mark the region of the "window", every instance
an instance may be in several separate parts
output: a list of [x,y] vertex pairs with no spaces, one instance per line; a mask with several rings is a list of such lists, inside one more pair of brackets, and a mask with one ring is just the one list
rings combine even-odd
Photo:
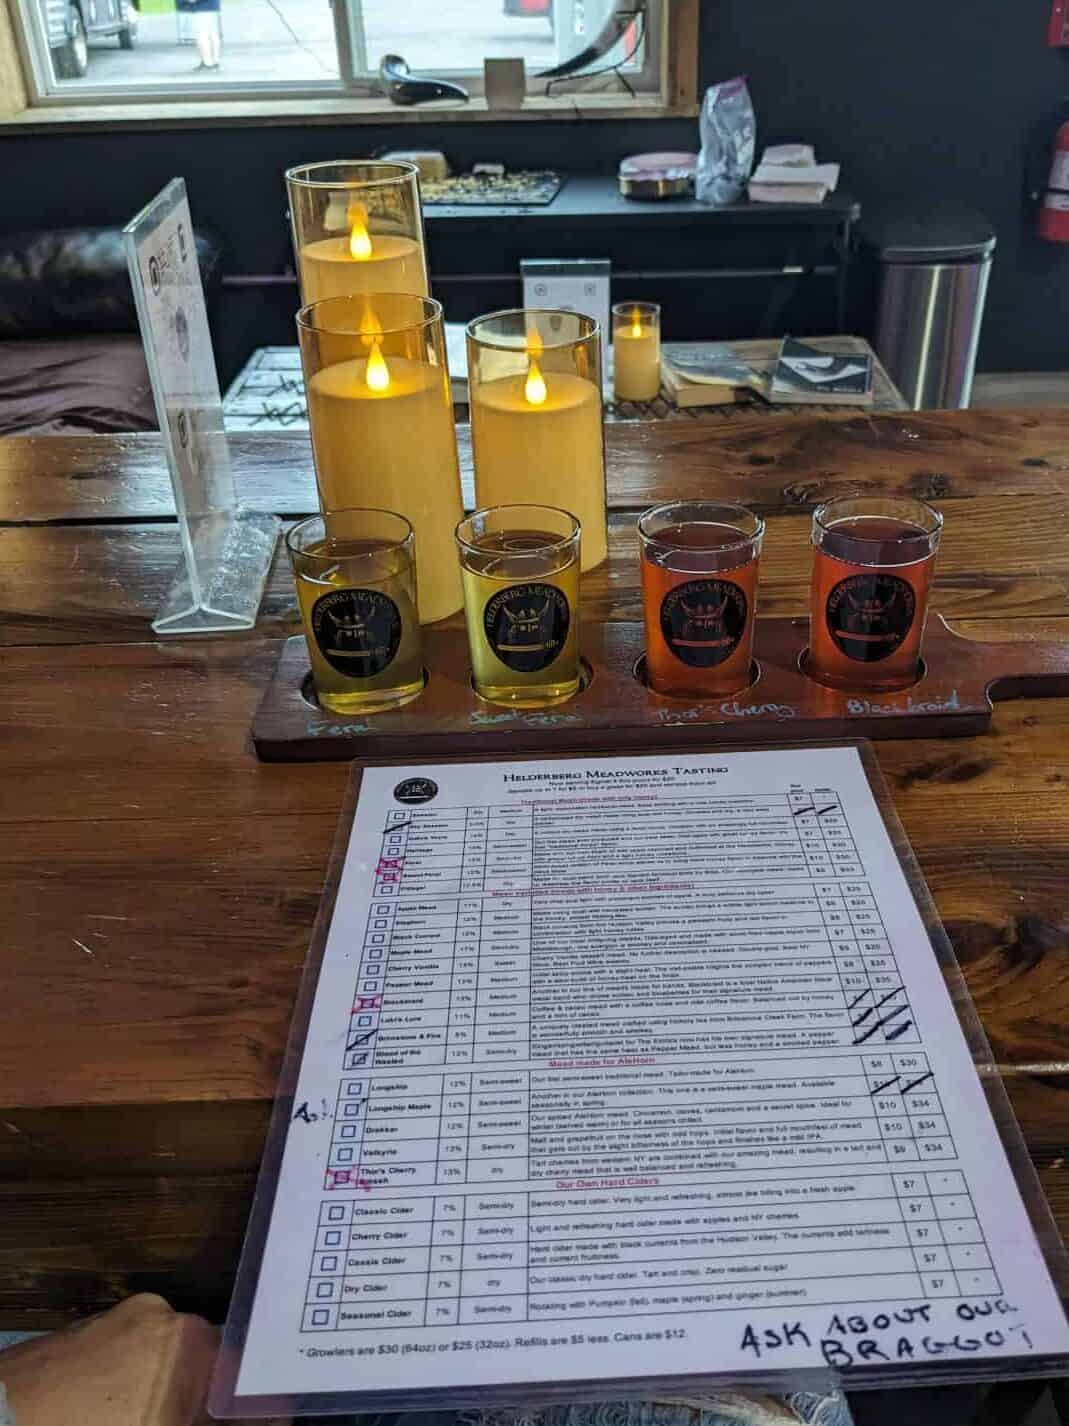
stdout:
[[[526,62],[529,95],[573,95],[579,90],[617,94],[662,92],[662,31],[667,0],[15,0],[34,101],[41,104],[217,98],[382,97],[376,74],[383,54],[401,55],[412,70],[459,83],[474,96],[481,95],[483,59],[518,56]],[[614,43],[583,66],[597,78],[549,80],[539,75],[593,46],[609,22]]]

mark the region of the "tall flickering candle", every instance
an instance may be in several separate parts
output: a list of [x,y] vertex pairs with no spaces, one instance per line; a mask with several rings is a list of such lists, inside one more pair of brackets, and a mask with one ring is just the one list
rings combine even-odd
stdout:
[[468,328],[469,379],[476,504],[483,507],[520,503],[551,506],[574,513],[582,527],[582,569],[591,569],[607,558],[607,538],[599,331],[595,321],[576,313],[516,309],[477,319]]
[[652,303],[621,303],[613,306],[614,395],[617,401],[646,402],[654,400],[660,393],[660,306]]
[[302,299],[306,305],[332,297],[395,292],[430,296],[416,170],[412,164],[344,161],[302,166],[288,171],[286,177],[295,252]]
[[359,505],[397,511],[411,521],[415,534],[419,615],[425,624],[457,612],[463,600],[453,532],[463,515],[457,453],[440,305],[430,299],[409,295],[376,293],[364,298],[332,298],[303,309],[297,316],[308,401],[310,426],[321,505],[324,512]]

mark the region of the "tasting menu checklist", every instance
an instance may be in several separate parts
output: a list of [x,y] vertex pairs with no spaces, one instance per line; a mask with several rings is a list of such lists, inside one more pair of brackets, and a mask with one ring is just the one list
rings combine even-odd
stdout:
[[1069,1331],[943,975],[856,746],[365,768],[276,1165],[278,1178],[261,1242],[247,1249],[227,1393],[235,1400],[352,1395],[355,1402],[424,1390],[493,1400],[493,1388],[583,1381],[586,1385],[672,1377],[966,1364],[1066,1353]]

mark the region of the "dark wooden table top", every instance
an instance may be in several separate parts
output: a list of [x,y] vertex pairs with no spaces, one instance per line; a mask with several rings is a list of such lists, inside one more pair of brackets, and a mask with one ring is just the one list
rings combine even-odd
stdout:
[[[0,1328],[45,1326],[148,1287],[216,1318],[225,1311],[290,1014],[347,774],[344,764],[260,765],[251,751],[248,727],[285,635],[297,629],[291,579],[279,555],[256,631],[243,635],[156,643],[149,628],[178,556],[170,492],[159,439],[135,436],[0,440],[0,903],[4,908],[0,1008]],[[639,617],[634,512],[660,498],[717,495],[746,501],[768,517],[760,599],[764,615],[806,612],[808,513],[818,498],[858,489],[902,491],[936,500],[947,517],[933,603],[958,628],[979,639],[1069,638],[1069,411],[822,416],[609,427],[611,561],[584,581],[584,619]],[[964,970],[1063,1234],[1069,1233],[1069,699],[1003,703],[984,738],[878,743],[878,758]],[[293,518],[315,507],[307,437],[276,435],[235,440],[236,478],[247,502]]]

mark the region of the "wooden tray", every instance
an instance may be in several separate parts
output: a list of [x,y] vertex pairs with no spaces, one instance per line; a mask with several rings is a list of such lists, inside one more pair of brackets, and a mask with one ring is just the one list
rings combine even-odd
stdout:
[[593,678],[570,702],[542,711],[503,709],[479,699],[472,689],[465,631],[426,629],[424,639],[428,684],[420,698],[400,710],[363,717],[331,714],[316,704],[303,636],[288,638],[252,727],[257,756],[266,761],[372,760],[530,751],[653,750],[710,742],[786,741],[844,736],[883,738],[972,736],[989,728],[994,703],[1002,699],[1069,695],[1069,643],[981,643],[955,635],[938,615],[930,620],[923,651],[928,671],[914,687],[901,693],[868,696],[823,688],[798,669],[809,631],[806,619],[758,619],[755,642],[756,682],[742,694],[706,702],[671,699],[651,693],[634,673],[644,650],[644,628],[635,622],[583,627],[581,641]]

